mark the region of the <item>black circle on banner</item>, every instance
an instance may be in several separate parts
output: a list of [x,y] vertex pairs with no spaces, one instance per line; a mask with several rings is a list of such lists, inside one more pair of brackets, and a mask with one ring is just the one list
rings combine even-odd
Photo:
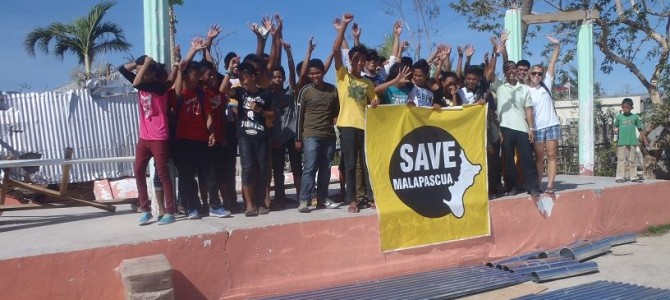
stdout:
[[[404,136],[394,150],[389,166],[391,184],[398,198],[406,205],[417,213],[428,218],[441,218],[452,212],[451,208],[445,203],[452,200],[452,193],[450,189],[461,175],[462,155],[461,157],[462,148],[456,139],[448,132],[440,128],[432,126],[423,126],[415,129]],[[460,198],[464,195],[456,195]]]

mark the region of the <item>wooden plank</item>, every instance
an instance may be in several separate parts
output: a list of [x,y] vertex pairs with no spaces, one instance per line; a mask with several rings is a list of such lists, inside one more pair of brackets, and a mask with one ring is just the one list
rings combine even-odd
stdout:
[[[5,203],[5,199],[8,191],[9,185],[9,168],[8,170],[7,168],[3,170],[3,176],[2,185],[0,189],[0,205],[4,205]],[[0,211],[0,216],[2,215],[2,211]]]
[[[60,187],[59,192],[59,194],[63,196],[67,195],[67,192],[70,179],[70,173],[72,166],[70,163],[63,163],[62,166],[62,175]],[[73,153],[73,148],[69,147],[64,148],[64,159],[67,161],[71,160]]]
[[595,9],[590,10],[580,10],[564,12],[549,14],[534,14],[522,16],[522,20],[527,24],[536,24],[558,22],[580,21],[585,20],[595,19],[599,19],[599,10]]
[[65,196],[60,195],[59,192],[38,186],[26,183],[11,180],[7,180],[9,185],[23,188],[29,190],[49,196],[51,196],[66,200],[77,201],[93,207],[112,212],[115,212],[116,207],[112,205],[86,200]]
[[15,160],[6,160],[0,161],[0,169],[9,168],[32,166],[62,165],[64,163],[76,164],[95,163],[115,163],[134,162],[135,158],[134,156],[127,156],[123,157],[92,158],[73,159],[67,161],[63,159],[37,159]]
[[0,212],[7,211],[33,210],[34,209],[52,209],[57,208],[78,207],[85,206],[85,204],[77,202],[71,201],[62,201],[64,202],[50,203],[36,203],[16,205],[0,205]]

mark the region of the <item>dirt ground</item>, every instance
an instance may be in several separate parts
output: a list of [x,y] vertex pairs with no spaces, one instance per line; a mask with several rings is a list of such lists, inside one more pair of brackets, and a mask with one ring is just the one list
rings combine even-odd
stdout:
[[548,287],[550,291],[596,281],[601,280],[615,281],[646,286],[656,288],[670,289],[670,234],[666,234],[662,236],[648,237],[639,237],[636,243],[613,247],[609,253],[591,260],[597,262],[599,267],[599,272],[593,274],[580,276],[543,283],[542,284]]

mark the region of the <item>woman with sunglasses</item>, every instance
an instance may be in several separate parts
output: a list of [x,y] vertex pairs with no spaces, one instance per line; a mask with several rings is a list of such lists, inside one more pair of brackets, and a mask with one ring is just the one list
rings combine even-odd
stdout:
[[554,194],[554,181],[558,170],[557,161],[557,157],[558,141],[561,135],[560,121],[557,115],[552,97],[551,90],[553,83],[556,62],[560,51],[560,41],[548,35],[547,39],[554,45],[554,49],[548,65],[546,69],[541,65],[536,65],[530,68],[530,79],[528,82],[530,94],[533,104],[533,110],[535,125],[535,134],[534,145],[536,156],[536,164],[538,176],[538,182],[540,182],[544,173],[544,162],[546,156],[547,164],[547,174],[548,180],[546,193],[550,194]]

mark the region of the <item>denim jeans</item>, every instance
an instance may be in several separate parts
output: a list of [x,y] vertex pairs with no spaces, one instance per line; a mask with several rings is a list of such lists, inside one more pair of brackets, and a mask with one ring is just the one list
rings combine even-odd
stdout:
[[314,188],[315,177],[318,170],[317,187],[317,200],[322,204],[327,197],[329,183],[331,174],[330,167],[332,161],[334,157],[336,140],[334,138],[308,137],[303,140],[303,167],[301,187],[301,191],[299,197],[300,201],[310,201]]

